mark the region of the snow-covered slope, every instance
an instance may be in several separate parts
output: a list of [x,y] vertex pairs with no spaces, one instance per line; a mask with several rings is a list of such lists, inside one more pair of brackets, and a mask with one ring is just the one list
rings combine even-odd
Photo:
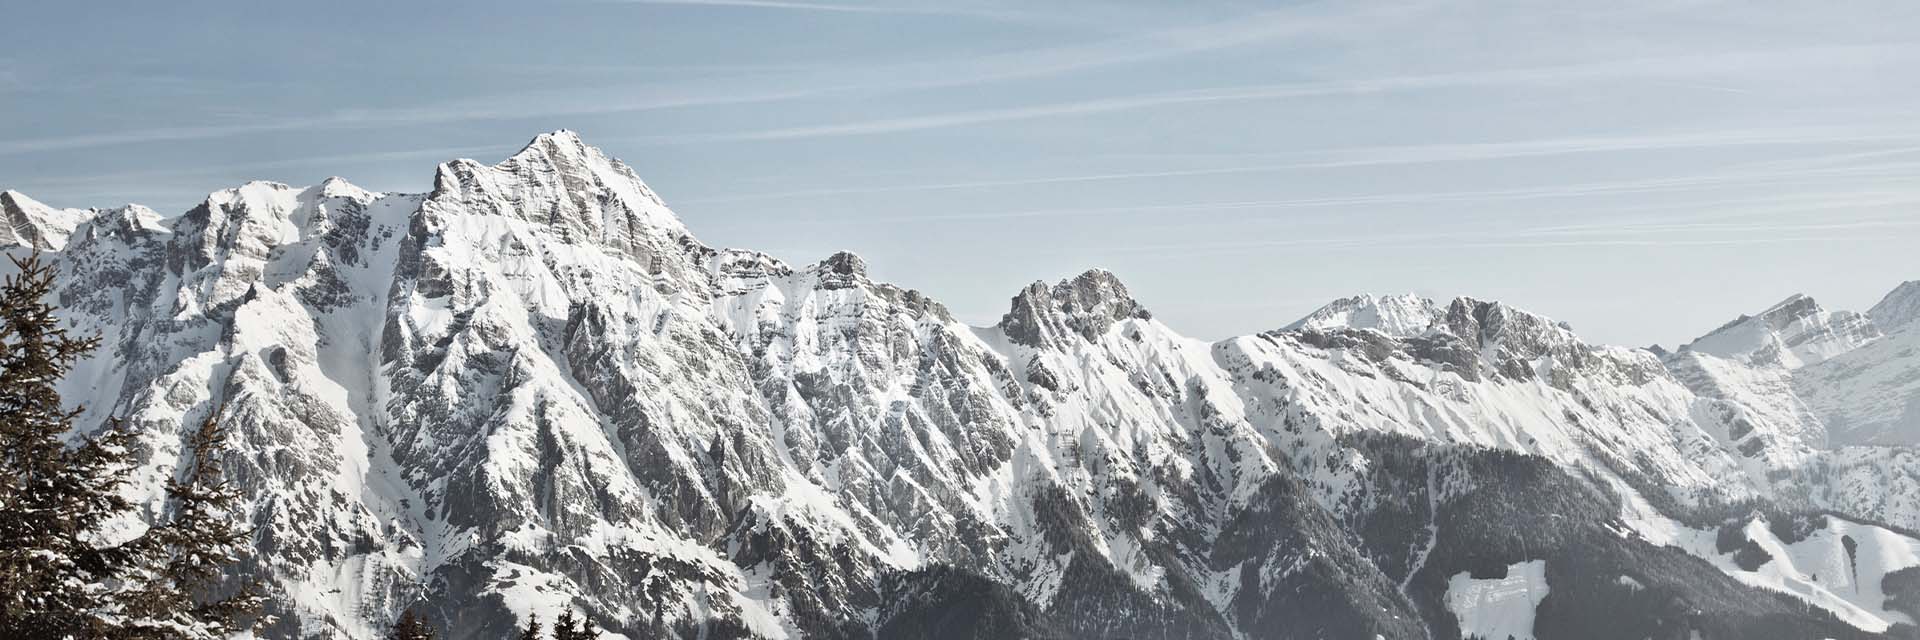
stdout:
[[92,216],[90,211],[53,208],[32,199],[14,190],[0,191],[0,216],[4,216],[5,228],[0,231],[0,241],[9,246],[17,246],[43,250],[57,250],[65,245],[68,237],[78,225]]
[[[1553,584],[1536,621],[1546,629],[1578,628],[1581,597],[1668,598],[1637,623],[1711,632],[1847,636],[1871,625],[1788,604],[1695,557],[1614,531],[1633,508],[1680,520],[1718,522],[1731,504],[1823,509],[1908,527],[1920,522],[1920,483],[1904,450],[1821,452],[1821,423],[1798,404],[1769,404],[1772,381],[1751,374],[1837,359],[1838,344],[1872,339],[1870,323],[1795,306],[1751,327],[1758,351],[1705,340],[1697,373],[1645,351],[1587,344],[1564,325],[1499,302],[1363,296],[1340,300],[1285,329],[1206,344],[1157,321],[1113,273],[1097,270],[1019,290],[996,326],[965,326],[925,293],[871,279],[861,258],[846,252],[798,266],[755,251],[705,246],[630,169],[567,132],[551,132],[497,165],[461,160],[439,165],[430,194],[374,194],[336,178],[306,189],[258,182],[219,192],[174,219],[137,207],[62,213],[36,207],[12,245],[49,250],[64,271],[59,301],[72,321],[105,341],[60,387],[89,426],[125,416],[143,436],[134,496],[153,506],[181,448],[181,428],[216,410],[232,435],[231,476],[249,491],[258,552],[244,574],[264,578],[274,596],[275,636],[372,638],[403,607],[418,607],[452,637],[500,637],[526,618],[573,606],[610,631],[634,637],[915,637],[931,632],[927,606],[976,607],[981,617],[1062,636],[1195,638],[1422,637],[1478,624],[1447,600],[1451,576],[1536,561]],[[1642,573],[1644,593],[1575,565],[1592,562],[1702,568]],[[1707,611],[1683,621],[1664,610]],[[70,236],[49,221],[74,218]]]
[[1809,604],[1831,612],[1855,626],[1870,631],[1884,631],[1896,624],[1914,624],[1909,615],[1888,607],[1890,594],[1882,590],[1887,575],[1920,566],[1920,538],[1892,529],[1824,515],[1790,516],[1755,514],[1728,521],[1718,529],[1690,527],[1664,519],[1636,523],[1636,533],[1705,558],[1741,582],[1779,592],[1790,593]]
[[1544,561],[1536,560],[1510,565],[1502,577],[1475,578],[1469,571],[1456,574],[1449,581],[1447,596],[1449,607],[1459,618],[1462,632],[1481,638],[1511,638],[1517,640],[1533,640],[1534,636],[1536,609],[1549,592]]
[[1872,341],[1880,336],[1880,331],[1867,316],[1847,311],[1827,311],[1811,298],[1803,295],[1794,295],[1754,316],[1744,316],[1682,347],[1681,351],[1693,351],[1756,366],[1775,366],[1791,369],[1818,363]]
[[1734,401],[1754,411],[1758,422],[1774,425],[1770,430],[1814,447],[1920,443],[1920,351],[1920,322],[1920,282],[1903,282],[1865,314],[1825,310],[1810,298],[1797,295],[1754,316],[1744,316],[1664,357],[1669,368],[1697,394]]
[[1814,413],[1819,415],[1836,443],[1876,445],[1891,444],[1920,445],[1920,323],[1909,323],[1892,330],[1882,339],[1795,373],[1792,380],[1794,394],[1804,399]]
[[1867,313],[1886,336],[1793,374],[1794,391],[1820,416],[1836,443],[1878,445],[1891,444],[1920,445],[1920,321],[1920,280],[1902,283]]
[[1920,280],[1902,282],[1873,307],[1868,310],[1867,315],[1883,330],[1890,331],[1900,329],[1920,319]]
[[1282,330],[1323,329],[1338,327],[1374,330],[1392,337],[1411,337],[1423,334],[1444,316],[1445,310],[1430,300],[1411,294],[1375,296],[1368,294],[1336,300],[1287,326]]

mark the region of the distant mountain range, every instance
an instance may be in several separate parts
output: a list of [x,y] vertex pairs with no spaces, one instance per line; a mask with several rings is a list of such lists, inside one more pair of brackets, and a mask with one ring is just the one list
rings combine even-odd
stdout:
[[141,207],[61,211],[11,191],[0,194],[13,254],[40,250],[60,267],[62,313],[104,341],[60,386],[91,429],[122,416],[142,435],[134,497],[158,506],[189,426],[216,410],[231,436],[230,477],[248,490],[257,551],[237,579],[262,578],[274,596],[270,637],[375,638],[408,607],[454,638],[508,638],[527,617],[575,608],[609,632],[637,638],[1793,638],[1920,637],[1920,281],[1903,284],[1865,314],[1829,310],[1799,294],[1669,352],[1588,344],[1563,324],[1498,301],[1363,295],[1339,300],[1281,329],[1214,342],[1189,339],[1157,319],[1102,269],[1017,291],[997,326],[966,326],[926,293],[870,279],[862,258],[843,252],[806,266],[702,243],[629,168],[564,131],[542,135],[496,166],[461,159],[438,166],[431,194],[374,194],[336,178],[306,189],[259,181],[213,194],[186,214],[167,218]]

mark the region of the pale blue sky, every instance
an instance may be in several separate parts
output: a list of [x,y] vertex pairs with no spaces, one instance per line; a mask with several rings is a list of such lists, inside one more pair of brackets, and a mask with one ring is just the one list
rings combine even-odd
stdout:
[[1838,308],[1863,309],[1901,280],[1920,278],[1920,2],[1458,2],[1152,3],[965,1],[884,4],[867,0],[680,0],[525,3],[8,3],[0,36],[0,185],[64,207],[142,203],[174,215],[210,191],[256,178],[308,185],[335,174],[373,190],[425,191],[437,162],[460,156],[496,162],[538,132],[567,127],[634,166],[708,244],[760,248],[802,265],[843,248],[865,255],[875,276],[928,292],[971,323],[993,323],[1022,284],[1100,266],[1115,270],[1162,319],[1191,335],[1214,338],[1281,326],[1331,298],[1364,291],[1498,298],[1569,322],[1589,339],[1617,344],[1677,343],[1799,291]]

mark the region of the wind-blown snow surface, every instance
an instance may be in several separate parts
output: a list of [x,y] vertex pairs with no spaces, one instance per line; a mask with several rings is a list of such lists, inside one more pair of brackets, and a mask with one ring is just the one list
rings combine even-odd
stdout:
[[[1822,423],[1800,404],[1770,405],[1751,350],[1700,354],[1739,365],[1697,375],[1648,351],[1587,345],[1563,325],[1499,302],[1364,296],[1340,301],[1285,330],[1209,343],[1186,338],[1156,319],[1105,270],[1020,290],[997,326],[968,327],[923,293],[870,279],[860,258],[844,253],[798,267],[758,252],[704,246],[626,166],[558,131],[494,166],[462,159],[439,166],[431,194],[373,194],[335,178],[305,190],[261,182],[223,191],[172,220],[137,207],[63,214],[15,203],[13,245],[50,251],[64,273],[58,300],[73,322],[105,340],[61,385],[89,426],[122,416],[142,435],[142,472],[127,490],[152,505],[181,452],[182,428],[216,410],[232,436],[232,478],[250,491],[258,551],[245,574],[267,581],[282,621],[269,634],[371,638],[403,607],[418,606],[454,637],[501,636],[527,617],[574,607],[608,630],[638,637],[854,637],[904,621],[899,599],[969,582],[930,570],[952,566],[995,586],[995,610],[1074,637],[1418,637],[1455,623],[1440,601],[1467,534],[1441,512],[1490,490],[1533,491],[1534,480],[1503,485],[1487,474],[1533,472],[1487,450],[1538,455],[1566,478],[1537,486],[1601,486],[1660,518],[1715,518],[1730,503],[1830,509],[1856,519],[1920,528],[1920,476],[1907,449],[1825,451]],[[1750,342],[1800,363],[1841,358],[1822,341],[1867,340],[1868,330],[1829,314]],[[1408,454],[1445,451],[1413,473],[1395,477]],[[1485,550],[1498,556],[1549,552],[1518,545]],[[1794,619],[1824,630],[1832,620],[1800,611]],[[1607,531],[1595,520],[1578,522],[1578,535]]]

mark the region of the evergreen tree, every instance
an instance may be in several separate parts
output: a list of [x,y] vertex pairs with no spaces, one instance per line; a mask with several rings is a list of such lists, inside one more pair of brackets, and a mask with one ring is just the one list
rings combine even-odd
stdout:
[[597,640],[600,634],[591,620],[585,616],[581,616],[573,633],[574,640]]
[[204,420],[189,439],[192,456],[168,483],[169,518],[153,527],[143,536],[130,544],[144,561],[140,570],[120,579],[128,585],[120,597],[123,613],[131,622],[129,631],[140,630],[155,638],[190,637],[224,638],[244,628],[233,621],[257,611],[265,599],[249,586],[224,597],[207,597],[222,575],[222,570],[238,561],[253,531],[239,528],[229,516],[243,497],[238,489],[225,482],[216,454],[224,438],[216,413]]
[[552,640],[586,640],[576,635],[576,618],[570,608],[564,610],[556,618],[553,624]]
[[435,634],[432,628],[410,608],[405,611],[399,620],[395,622],[388,635],[388,640],[433,640]]
[[251,532],[234,528],[226,517],[241,496],[221,480],[217,457],[220,434],[212,417],[193,435],[190,460],[168,485],[167,516],[133,539],[115,542],[107,537],[106,525],[133,506],[118,493],[128,471],[132,435],[116,421],[98,435],[67,440],[80,409],[65,410],[54,386],[76,361],[97,346],[97,339],[70,336],[54,316],[54,308],[43,300],[53,291],[55,271],[36,256],[13,260],[19,272],[0,283],[0,637],[28,639],[101,637],[163,640],[224,637],[244,628],[233,621],[253,611],[261,601],[247,589],[221,598],[208,597],[223,568],[233,561]]
[[542,628],[537,615],[532,615],[519,636],[519,640],[542,640]]
[[80,410],[64,410],[54,385],[76,361],[96,346],[97,339],[73,337],[54,319],[54,308],[43,301],[53,288],[54,271],[35,256],[13,260],[20,271],[0,284],[0,467],[0,576],[0,638],[87,637],[104,635],[113,625],[95,614],[109,604],[107,578],[134,565],[131,550],[97,545],[96,536],[108,519],[131,506],[116,492],[123,481],[128,436],[117,428],[70,448],[63,440]]

